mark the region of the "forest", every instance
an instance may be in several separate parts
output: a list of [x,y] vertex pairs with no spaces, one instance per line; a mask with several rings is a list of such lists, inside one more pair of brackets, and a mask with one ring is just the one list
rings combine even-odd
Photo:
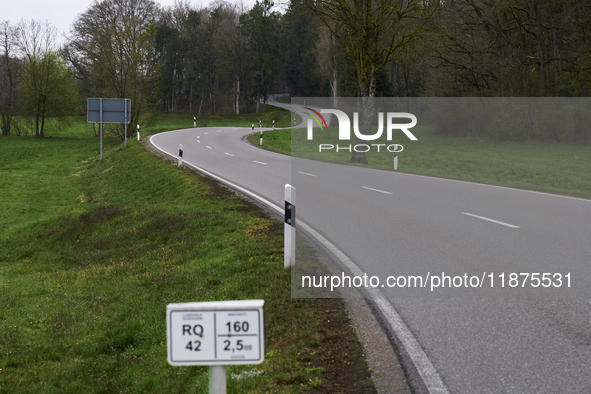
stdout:
[[36,21],[0,21],[0,106],[2,135],[20,134],[24,118],[40,137],[47,119],[64,119],[73,114],[84,114],[88,97],[123,97],[132,99],[132,126],[143,114],[157,112],[182,112],[190,114],[243,113],[257,112],[270,95],[280,93],[303,97],[587,97],[591,90],[591,0],[293,0],[279,8],[270,0],[259,0],[251,7],[219,0],[202,9],[184,1],[164,8],[152,0],[103,0],[94,2],[73,24],[65,42],[58,42],[56,29],[49,24]]

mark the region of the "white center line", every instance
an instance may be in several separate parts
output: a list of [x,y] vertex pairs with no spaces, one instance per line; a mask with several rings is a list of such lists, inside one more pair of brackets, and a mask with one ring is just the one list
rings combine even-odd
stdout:
[[223,130],[218,130],[215,132],[221,132]]
[[198,135],[197,138],[198,140],[200,137],[200,135]]
[[235,155],[225,152],[224,153],[226,155],[234,157],[233,156]]
[[206,135],[210,133],[206,132],[204,134]]
[[309,176],[316,177],[318,176],[313,174],[300,171],[297,171],[297,173],[298,173]]
[[263,162],[257,161],[255,160],[254,162],[262,165],[266,165],[268,164]]
[[198,143],[201,143],[200,139],[199,141],[198,139]]
[[512,228],[519,228],[519,226],[517,226],[499,221],[492,219],[469,213],[465,212],[462,212],[462,214],[480,219],[488,221],[494,223],[506,226]]
[[362,188],[373,191],[379,192],[385,194],[391,194],[389,195],[393,194],[393,193],[381,190],[368,187],[364,186],[362,186]]
[[211,149],[213,148],[209,146],[205,146],[207,147],[206,148]]

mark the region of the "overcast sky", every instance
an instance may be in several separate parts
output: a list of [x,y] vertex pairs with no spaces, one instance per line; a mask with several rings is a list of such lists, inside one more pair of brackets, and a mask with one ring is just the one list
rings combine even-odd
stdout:
[[[15,24],[22,19],[28,20],[33,19],[38,20],[43,22],[48,21],[60,31],[60,35],[68,34],[70,30],[72,23],[76,20],[78,15],[86,11],[94,1],[90,0],[1,0],[2,4],[0,7],[0,21],[8,20]],[[210,2],[209,0],[191,0],[190,3],[197,8],[208,6]],[[174,0],[156,0],[154,1],[162,6],[169,6],[174,4]],[[250,8],[255,2],[255,0],[244,0],[245,5]],[[65,41],[61,37],[59,41]],[[229,2],[234,2],[231,0],[226,0]]]

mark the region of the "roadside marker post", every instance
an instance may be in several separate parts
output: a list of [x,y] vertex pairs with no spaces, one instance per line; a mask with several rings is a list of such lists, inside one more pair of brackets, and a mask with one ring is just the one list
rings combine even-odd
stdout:
[[179,144],[179,149],[178,162],[178,166],[179,168],[182,164],[183,160],[183,145],[181,144]]
[[168,363],[175,366],[209,365],[209,394],[226,394],[226,366],[238,364],[259,364],[264,361],[265,349],[264,310],[264,300],[243,300],[239,301],[204,302],[171,304],[167,304],[167,343]]
[[137,128],[137,141],[140,141],[140,126],[138,123]]
[[275,120],[273,120],[273,129],[275,129]]
[[295,252],[296,230],[296,189],[289,184],[285,184],[285,209],[284,232],[284,268],[286,269],[295,265]]
[[402,149],[398,150],[400,146],[401,149],[402,147],[402,145],[396,144],[394,146],[394,170],[398,170],[398,153],[402,151]]
[[263,130],[261,130],[260,133],[260,146],[264,145],[263,144]]
[[100,102],[100,160],[102,160],[102,156],[103,146],[102,148],[103,142],[103,101],[101,97]]
[[196,128],[196,117],[194,117],[194,128]]
[[[127,123],[128,122],[124,121],[124,147],[127,147]],[[128,118],[127,113],[128,109],[127,105],[124,104],[124,119],[126,119]]]
[[252,130],[251,135],[254,135],[254,122],[252,125]]
[[259,123],[259,127],[262,128],[262,122],[260,119]]

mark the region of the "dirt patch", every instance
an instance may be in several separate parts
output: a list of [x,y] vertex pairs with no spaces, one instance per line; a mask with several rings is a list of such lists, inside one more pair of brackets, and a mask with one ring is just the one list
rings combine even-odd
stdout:
[[217,181],[213,179],[206,176],[201,176],[200,181],[208,185],[209,189],[209,196],[216,199],[220,199],[227,198],[236,197],[237,193],[233,190],[221,184]]
[[376,391],[363,355],[363,350],[356,336],[350,320],[345,311],[343,301],[339,299],[316,299],[312,302],[320,309],[324,310],[324,315],[321,322],[321,327],[318,331],[315,340],[311,342],[310,346],[301,350],[299,357],[304,361],[310,361],[315,368],[324,368],[316,385],[322,387],[315,387],[311,392],[326,393],[375,393]]
[[75,217],[71,215],[61,217],[59,220],[61,221],[61,232],[59,240],[73,239],[83,231],[90,232],[95,228],[117,217],[125,215],[127,212],[123,206],[119,205],[108,205],[98,207]]

